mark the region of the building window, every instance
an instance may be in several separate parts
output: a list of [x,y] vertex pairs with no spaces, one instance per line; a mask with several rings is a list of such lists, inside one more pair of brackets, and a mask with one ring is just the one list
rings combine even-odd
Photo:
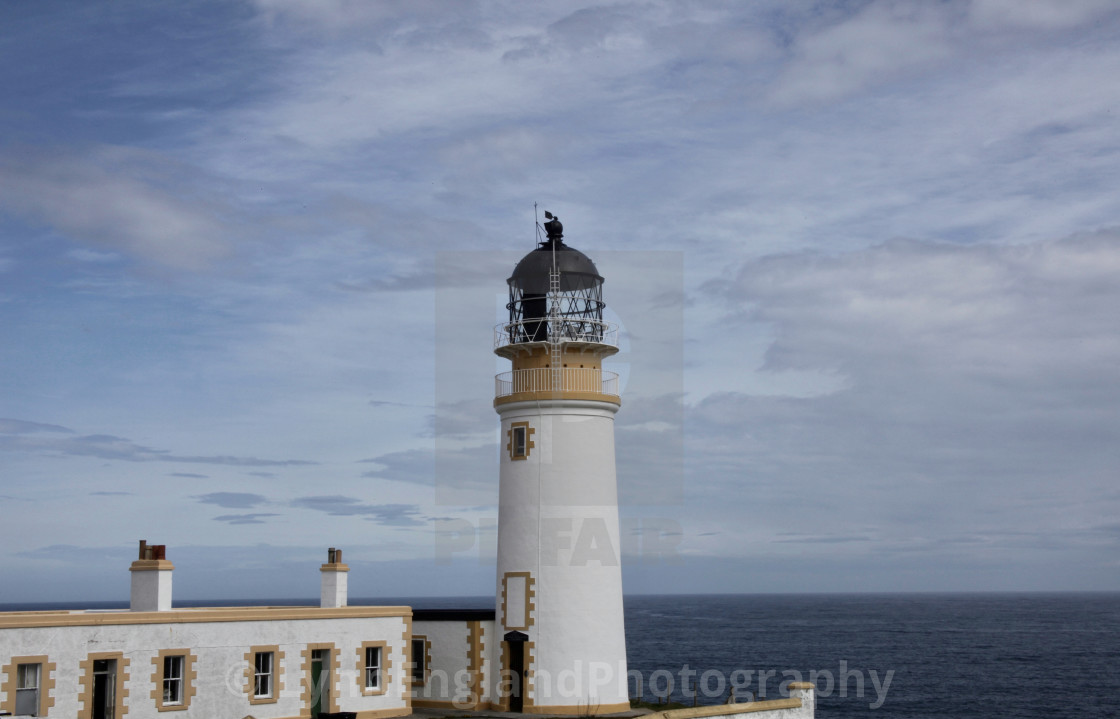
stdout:
[[284,652],[280,650],[278,645],[252,646],[244,656],[245,664],[245,689],[250,704],[276,703],[284,688],[283,677],[283,664]]
[[362,643],[357,652],[357,683],[362,695],[366,696],[379,695],[386,693],[386,685],[389,680],[392,663],[387,641],[371,641]]
[[414,684],[422,684],[425,671],[424,661],[425,647],[425,640],[422,638],[414,638],[412,641],[412,649],[413,659],[411,672]]
[[40,704],[40,686],[41,664],[35,663],[18,664],[17,671],[16,700],[15,705],[17,715],[37,716]]
[[365,679],[365,688],[375,690],[379,689],[381,685],[381,647],[370,646],[366,648],[366,653],[364,673]]
[[430,661],[430,643],[424,636],[414,636],[411,641],[412,658],[411,673],[412,682],[413,686],[424,686]]
[[197,656],[189,653],[188,649],[167,649],[159,651],[152,661],[154,667],[151,679],[154,686],[150,695],[155,702],[157,711],[172,711],[188,709],[191,699],[195,693],[194,681],[196,677],[194,666]]
[[180,655],[164,657],[163,678],[163,705],[180,705],[183,701],[183,687],[184,657]]
[[254,669],[254,683],[253,696],[258,699],[265,698],[271,698],[273,694],[273,672],[274,656],[272,652],[258,652],[255,654]]
[[0,703],[0,714],[24,715],[38,717],[47,715],[55,702],[51,695],[56,681],[51,677],[55,670],[55,663],[49,661],[46,655],[12,656],[9,663],[0,666],[0,695],[5,697]]
[[536,430],[530,426],[528,421],[512,423],[507,433],[508,442],[507,449],[511,460],[523,460],[527,459],[535,445],[532,436]]

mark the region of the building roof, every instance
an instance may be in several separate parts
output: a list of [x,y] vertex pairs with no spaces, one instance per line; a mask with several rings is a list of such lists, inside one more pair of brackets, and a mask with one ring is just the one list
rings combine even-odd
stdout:
[[413,621],[481,621],[494,620],[497,612],[493,609],[413,609]]
[[508,281],[511,286],[520,289],[527,294],[547,295],[549,288],[549,279],[555,248],[555,261],[561,276],[561,291],[581,290],[604,282],[595,265],[589,257],[580,251],[567,245],[559,238],[553,238],[543,243],[524,257],[517,265]]

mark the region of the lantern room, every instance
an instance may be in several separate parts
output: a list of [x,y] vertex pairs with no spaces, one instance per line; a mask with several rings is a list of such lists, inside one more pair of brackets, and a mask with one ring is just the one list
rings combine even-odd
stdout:
[[618,374],[602,370],[602,359],[617,352],[617,327],[603,320],[603,279],[590,257],[563,242],[563,227],[558,218],[546,213],[547,222],[542,226],[547,238],[519,262],[508,280],[508,321],[495,328],[495,353],[512,361],[512,371],[497,375],[495,405],[524,400],[557,398],[598,400],[619,404]]

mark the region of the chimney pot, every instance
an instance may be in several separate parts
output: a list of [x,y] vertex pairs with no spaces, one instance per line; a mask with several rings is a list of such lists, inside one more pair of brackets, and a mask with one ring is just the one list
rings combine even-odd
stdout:
[[166,560],[166,545],[150,545],[144,539],[139,542],[139,557],[130,568],[131,576],[130,611],[166,611],[172,609],[172,575],[173,565]]
[[332,547],[328,551],[328,562],[321,567],[321,607],[329,608],[347,607],[347,575],[349,568],[342,563],[342,550]]

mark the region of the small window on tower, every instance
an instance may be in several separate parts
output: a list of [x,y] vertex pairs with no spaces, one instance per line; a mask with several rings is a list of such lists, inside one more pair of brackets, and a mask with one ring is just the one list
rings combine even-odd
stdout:
[[529,426],[529,421],[513,422],[507,432],[508,441],[506,448],[511,460],[526,460],[535,446],[532,438],[535,430]]

